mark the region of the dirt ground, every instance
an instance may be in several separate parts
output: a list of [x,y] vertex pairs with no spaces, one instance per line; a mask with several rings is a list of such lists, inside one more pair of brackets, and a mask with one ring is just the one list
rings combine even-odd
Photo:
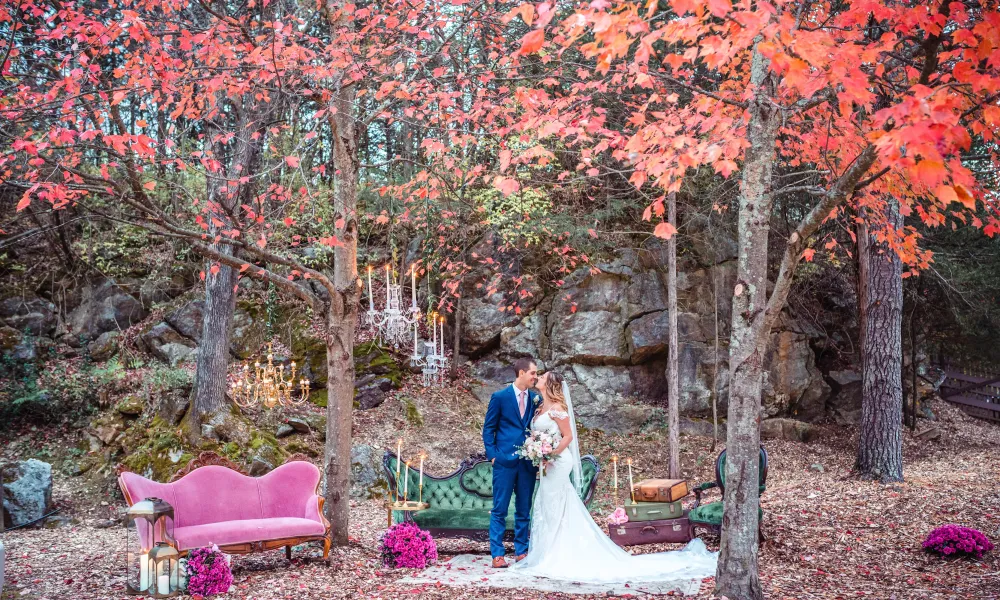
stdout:
[[[809,444],[783,441],[766,442],[771,461],[767,490],[762,498],[766,542],[760,554],[760,575],[768,599],[977,599],[1000,598],[1000,549],[979,560],[944,560],[921,551],[920,543],[932,528],[951,522],[980,529],[995,543],[1000,542],[1000,427],[970,418],[938,401],[933,407],[942,436],[934,441],[920,441],[905,433],[905,483],[887,486],[859,481],[851,476],[857,430],[830,425],[821,427],[821,438]],[[61,519],[42,528],[8,531],[3,538],[7,551],[7,575],[2,600],[85,599],[123,598],[125,530],[115,522],[122,511],[110,472],[70,478],[57,471],[54,493]],[[385,527],[386,513],[377,499],[352,504],[350,546],[333,550],[333,567],[322,564],[318,546],[298,547],[290,563],[281,551],[233,558],[235,584],[226,599],[404,598],[479,598],[483,591],[432,585],[414,589],[395,583],[408,573],[385,568],[378,563],[378,538]],[[482,449],[478,430],[485,407],[464,388],[425,391],[409,385],[380,407],[355,415],[355,441],[387,449],[402,434],[409,449],[429,451],[428,472],[451,472],[463,457]],[[666,438],[658,433],[621,436],[588,431],[581,434],[583,452],[596,455],[604,467],[612,453],[633,457],[638,477],[659,475],[666,460]],[[75,442],[76,431],[44,430],[26,431],[2,451],[2,460],[57,453]],[[715,456],[710,438],[682,437],[684,474],[694,483],[710,480]],[[612,508],[611,472],[604,470],[591,510],[601,523]],[[459,553],[489,553],[485,543],[444,540],[438,543],[442,560]],[[490,598],[581,598],[527,591],[491,590]],[[698,598],[710,598],[714,580],[704,580]],[[662,551],[672,546],[644,546],[633,552]],[[707,537],[710,548],[718,549],[718,538]]]

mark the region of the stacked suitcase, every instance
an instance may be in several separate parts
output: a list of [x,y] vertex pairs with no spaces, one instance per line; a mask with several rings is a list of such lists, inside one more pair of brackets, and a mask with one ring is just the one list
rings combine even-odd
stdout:
[[689,494],[685,480],[675,480],[657,479],[640,481],[632,487],[630,498],[624,506],[629,521],[620,525],[609,524],[609,533],[612,540],[620,546],[637,545],[655,543],[683,543],[691,540],[690,524],[686,514],[682,507],[681,500]]

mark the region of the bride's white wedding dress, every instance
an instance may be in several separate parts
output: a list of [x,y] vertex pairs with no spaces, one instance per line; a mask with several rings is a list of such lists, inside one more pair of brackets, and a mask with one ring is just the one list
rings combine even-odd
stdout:
[[[650,582],[684,578],[689,579],[715,576],[718,553],[709,552],[700,538],[693,540],[683,550],[633,556],[616,545],[593,519],[580,499],[570,475],[578,458],[578,444],[572,444],[549,466],[540,480],[532,514],[528,554],[524,560],[511,566],[512,573],[584,583]],[[552,410],[534,418],[531,429],[558,435],[560,431],[555,419],[569,418],[567,413]]]

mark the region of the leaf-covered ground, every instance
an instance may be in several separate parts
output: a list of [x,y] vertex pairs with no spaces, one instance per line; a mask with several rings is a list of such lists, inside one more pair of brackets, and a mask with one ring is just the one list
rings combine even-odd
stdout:
[[[820,439],[810,444],[779,441],[767,442],[771,463],[767,491],[763,497],[767,541],[760,558],[762,584],[769,599],[857,598],[898,599],[1000,598],[1000,550],[979,561],[938,559],[921,551],[920,542],[937,524],[954,523],[977,527],[995,542],[1000,541],[1000,468],[997,457],[1000,428],[968,417],[939,401],[934,407],[943,436],[927,443],[905,434],[905,483],[887,486],[859,481],[851,476],[856,430],[826,426]],[[57,527],[7,531],[7,578],[3,599],[49,599],[124,598],[121,556],[125,538],[120,526],[105,527],[121,512],[110,486],[58,475],[54,495],[67,522]],[[236,583],[228,598],[310,600],[324,598],[479,598],[484,592],[432,585],[415,589],[395,583],[406,574],[379,566],[376,543],[386,524],[386,513],[376,499],[353,504],[350,546],[333,550],[333,568],[320,563],[318,547],[298,548],[291,564],[280,551],[234,559]],[[408,448],[430,451],[430,472],[451,471],[463,456],[481,449],[478,432],[483,406],[462,387],[428,391],[408,385],[384,405],[356,416],[355,439],[389,448],[401,434]],[[634,457],[638,477],[658,475],[666,460],[664,439],[659,433],[625,436],[583,432],[583,451],[597,455],[605,465],[612,452]],[[710,478],[714,456],[711,439],[682,437],[684,473],[696,483]],[[443,560],[458,553],[488,553],[484,543],[443,540],[438,546]],[[612,505],[610,472],[604,471],[592,510],[602,521]],[[530,591],[491,590],[491,598],[564,597]],[[35,430],[24,435],[58,444],[61,436]],[[704,581],[700,598],[710,598],[714,581]],[[670,549],[665,546],[632,549],[642,552]],[[718,539],[708,538],[709,546],[717,549]]]

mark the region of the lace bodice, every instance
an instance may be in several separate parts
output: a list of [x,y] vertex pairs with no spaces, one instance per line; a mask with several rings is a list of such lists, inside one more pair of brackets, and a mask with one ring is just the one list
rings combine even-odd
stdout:
[[557,420],[562,420],[568,418],[568,413],[557,409],[551,409],[534,418],[531,427],[532,431],[543,431],[552,435],[560,435],[560,429]]

